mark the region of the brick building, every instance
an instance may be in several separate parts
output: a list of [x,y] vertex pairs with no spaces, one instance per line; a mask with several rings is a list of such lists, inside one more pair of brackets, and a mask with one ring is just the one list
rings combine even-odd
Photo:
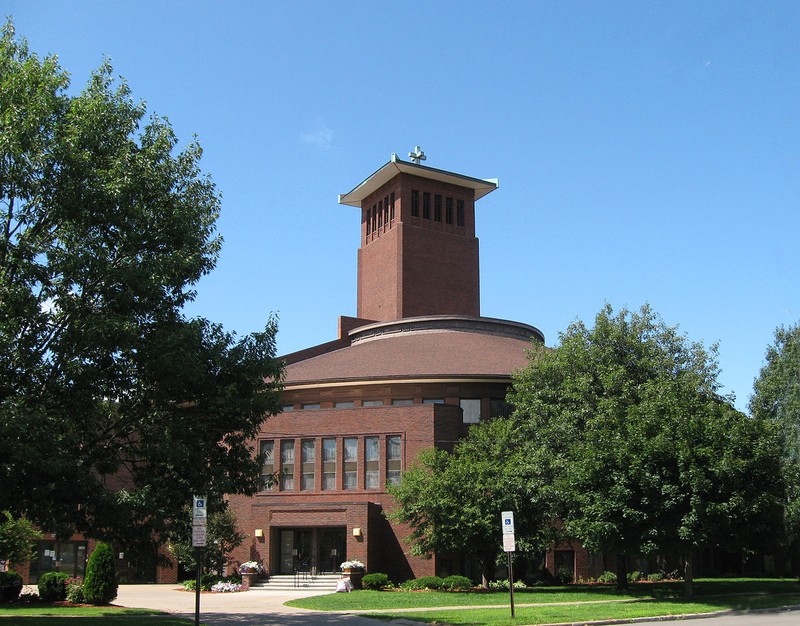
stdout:
[[271,573],[292,573],[299,565],[318,572],[335,571],[344,559],[360,559],[369,571],[385,572],[396,581],[426,575],[464,572],[465,565],[458,557],[438,555],[428,560],[410,555],[409,528],[388,522],[383,513],[393,506],[385,486],[396,482],[422,449],[435,446],[450,449],[472,424],[507,412],[504,400],[514,370],[526,364],[525,351],[532,341],[544,342],[541,331],[522,323],[480,317],[479,248],[475,232],[475,202],[498,187],[496,181],[478,179],[423,166],[419,149],[412,163],[393,158],[338,201],[361,211],[361,244],[358,252],[357,317],[340,317],[338,339],[285,356],[287,367],[283,413],[266,421],[256,444],[266,459],[264,475],[278,475],[277,483],[251,498],[232,496],[231,505],[249,541],[231,555],[232,561],[261,560]]

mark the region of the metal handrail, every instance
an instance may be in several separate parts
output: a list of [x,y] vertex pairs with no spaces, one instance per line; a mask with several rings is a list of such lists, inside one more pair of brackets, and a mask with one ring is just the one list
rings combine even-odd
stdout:
[[311,556],[307,556],[298,562],[293,568],[294,576],[294,587],[300,587],[301,582],[308,579],[312,568],[313,562]]

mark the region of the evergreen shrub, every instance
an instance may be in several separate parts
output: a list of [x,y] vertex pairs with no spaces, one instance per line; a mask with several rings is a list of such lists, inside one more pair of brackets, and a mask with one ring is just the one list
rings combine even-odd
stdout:
[[469,589],[473,587],[472,581],[468,577],[457,575],[452,575],[443,579],[442,588],[446,590],[460,590]]
[[38,590],[41,600],[47,602],[62,601],[66,599],[66,582],[69,577],[67,573],[51,571],[43,574],[39,577],[38,584]]
[[363,576],[362,585],[364,589],[373,590],[381,590],[391,586],[390,580],[387,574],[381,573],[371,573]]
[[442,588],[443,580],[440,576],[425,576],[416,579],[405,581],[400,587],[406,590],[421,590],[425,589],[438,590]]
[[0,603],[14,602],[18,598],[23,588],[23,584],[21,575],[14,571],[0,571]]
[[88,560],[86,575],[83,585],[83,594],[86,602],[96,605],[104,605],[108,604],[117,597],[118,585],[116,576],[114,555],[110,546],[105,543],[98,543]]

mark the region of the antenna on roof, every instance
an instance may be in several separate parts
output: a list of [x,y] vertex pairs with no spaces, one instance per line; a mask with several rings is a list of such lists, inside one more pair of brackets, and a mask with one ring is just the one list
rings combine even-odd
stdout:
[[419,165],[421,160],[422,161],[426,160],[426,157],[420,146],[416,146],[414,150],[407,155],[412,159],[415,164]]

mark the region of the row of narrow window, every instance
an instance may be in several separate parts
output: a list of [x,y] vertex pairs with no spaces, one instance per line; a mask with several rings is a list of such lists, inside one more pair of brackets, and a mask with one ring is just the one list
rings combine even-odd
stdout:
[[[380,455],[380,436],[309,439],[300,439],[300,464],[296,463],[295,450],[295,439],[261,440],[260,446],[263,488],[267,490],[296,491],[332,490],[381,489],[381,475],[385,476],[385,485],[399,484],[402,458],[402,444],[400,435],[385,436],[385,456]],[[317,485],[317,447],[321,447],[322,460],[320,481]],[[341,478],[341,487],[336,483]],[[278,450],[280,456],[276,459]]]
[[[432,219],[436,222],[443,222],[449,225],[453,224],[453,217],[454,199],[450,197],[444,197],[439,194],[433,194],[433,213],[431,217],[431,198],[432,194],[429,192],[422,192],[422,219]],[[465,205],[462,199],[455,200],[455,217],[457,226],[463,227],[465,222]],[[411,194],[411,217],[419,217],[420,213],[420,192],[417,190],[412,190]],[[443,199],[444,201],[444,215],[443,212]]]
[[369,234],[373,231],[383,228],[384,224],[388,224],[395,219],[395,193],[393,192],[373,205],[372,208],[367,210],[365,218],[366,226],[366,233]]
[[[414,404],[414,399],[391,399],[391,406],[409,406]],[[346,408],[355,408],[355,401],[338,401],[334,403],[333,408],[339,409]],[[363,400],[360,406],[365,407],[372,407],[385,406],[384,401],[380,400]],[[300,407],[304,410],[314,410],[321,409],[321,403],[303,403]],[[443,404],[445,399],[424,399],[422,404]],[[296,409],[293,405],[285,405],[281,408],[283,412],[290,412]]]
[[[461,398],[458,403],[463,411],[463,423],[479,423],[481,414],[481,399],[475,399]],[[503,398],[491,398],[489,404],[490,417],[506,417],[510,415],[513,409]],[[385,406],[384,400],[365,400],[361,402],[361,407],[370,407]],[[410,406],[414,404],[413,399],[392,399],[391,406]],[[334,402],[334,408],[354,408],[354,401]],[[444,399],[436,398],[423,398],[423,404],[445,404]],[[320,403],[305,403],[301,405],[303,410],[316,410],[321,408]],[[289,412],[294,410],[294,405],[287,405],[283,407],[283,412]]]

